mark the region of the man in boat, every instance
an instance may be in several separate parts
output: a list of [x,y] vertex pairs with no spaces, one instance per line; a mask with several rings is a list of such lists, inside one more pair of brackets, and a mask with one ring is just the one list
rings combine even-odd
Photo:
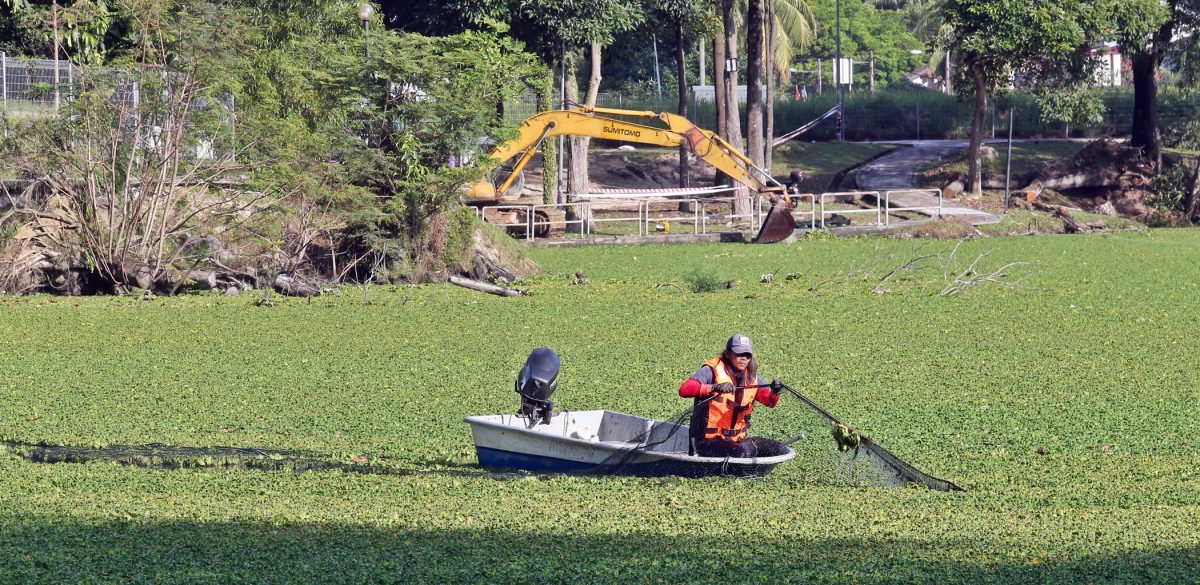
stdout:
[[679,396],[693,399],[694,403],[689,432],[693,454],[706,457],[768,457],[787,453],[788,449],[783,443],[768,438],[747,436],[755,401],[771,408],[778,403],[781,386],[777,381],[767,383],[757,375],[758,368],[753,356],[751,340],[745,335],[735,334],[727,342],[725,350],[719,355],[704,363],[695,374],[680,386]]

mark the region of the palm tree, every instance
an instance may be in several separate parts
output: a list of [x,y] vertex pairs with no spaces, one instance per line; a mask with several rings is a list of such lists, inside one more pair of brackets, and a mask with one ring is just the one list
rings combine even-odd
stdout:
[[[763,45],[763,56],[769,64],[766,78],[767,96],[774,96],[775,80],[785,82],[790,79],[790,66],[795,54],[811,43],[815,38],[816,23],[806,0],[765,0],[766,41]],[[766,106],[765,141],[754,141],[765,145],[762,154],[751,153],[752,158],[762,162],[769,171],[774,133],[774,100],[769,97]],[[748,0],[735,0],[739,7],[735,12],[739,16],[748,11]],[[748,92],[761,92],[758,87],[748,87]],[[746,30],[745,26],[739,23],[739,30]],[[752,123],[748,126],[757,126]]]
[[[778,79],[787,80],[791,61],[797,52],[812,43],[816,36],[816,21],[806,0],[768,0],[765,2],[770,18],[768,45],[775,48],[769,62]],[[746,30],[744,16],[748,9],[747,0],[735,0],[735,18],[739,31]]]
[[931,76],[940,75],[945,81],[945,90],[948,94],[951,91],[949,61],[946,57],[946,40],[952,36],[952,29],[943,21],[943,8],[946,0],[916,0],[906,6],[908,20],[910,31],[917,39],[930,46],[929,57],[927,65]]

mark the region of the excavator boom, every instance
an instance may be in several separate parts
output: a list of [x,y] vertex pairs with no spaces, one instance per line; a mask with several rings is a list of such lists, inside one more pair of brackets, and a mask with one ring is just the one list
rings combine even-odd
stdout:
[[[782,240],[792,233],[794,225],[784,187],[774,180],[769,173],[758,167],[744,154],[716,134],[700,128],[685,118],[674,114],[604,108],[577,108],[543,112],[529,118],[522,123],[516,138],[499,145],[491,152],[490,159],[503,163],[517,157],[511,168],[504,168],[494,182],[485,179],[472,183],[469,190],[470,204],[481,205],[512,201],[517,198],[506,193],[513,182],[546,139],[561,135],[583,136],[668,147],[685,146],[692,154],[771,201],[772,207],[755,241],[766,243]],[[660,120],[667,128],[660,128],[619,119],[600,116],[596,114]]]

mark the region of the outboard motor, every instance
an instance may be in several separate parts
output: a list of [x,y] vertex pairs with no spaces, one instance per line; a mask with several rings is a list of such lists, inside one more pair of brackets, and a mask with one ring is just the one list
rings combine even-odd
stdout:
[[548,400],[557,388],[557,379],[560,367],[560,357],[551,348],[535,348],[528,358],[516,381],[516,391],[521,395],[521,405],[518,414],[529,419],[532,426],[537,421],[543,424],[548,424],[555,404]]

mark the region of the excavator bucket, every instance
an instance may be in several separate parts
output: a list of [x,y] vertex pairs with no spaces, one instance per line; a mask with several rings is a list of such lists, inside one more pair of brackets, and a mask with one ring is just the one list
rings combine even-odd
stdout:
[[792,215],[792,209],[788,204],[781,201],[772,206],[769,210],[757,234],[753,240],[754,243],[774,243],[784,240],[793,234],[795,227],[795,221]]

